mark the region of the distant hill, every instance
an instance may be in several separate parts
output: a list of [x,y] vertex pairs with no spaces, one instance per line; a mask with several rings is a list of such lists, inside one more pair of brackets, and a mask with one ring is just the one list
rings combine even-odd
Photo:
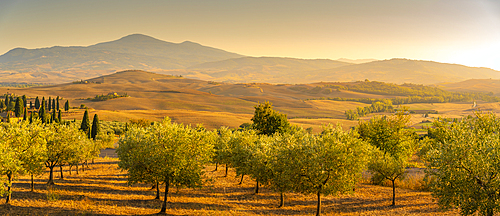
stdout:
[[434,85],[445,90],[451,91],[466,92],[491,92],[498,96],[499,94],[500,96],[500,79],[469,79],[471,80],[466,80],[461,82],[453,83],[442,83]]
[[350,63],[357,64],[372,62],[375,61],[379,61],[376,59],[356,59],[352,60],[354,59],[339,58],[339,59],[336,60],[339,61]]
[[324,59],[304,59],[273,57],[249,57],[187,41],[180,43],[171,43],[140,34],[133,34],[114,41],[100,43],[85,47],[79,46],[32,49],[16,48],[0,56],[0,83],[62,83],[88,79],[124,70],[142,70],[171,75],[180,75],[190,78],[220,82],[241,83],[290,83],[299,84],[321,82],[348,82],[368,79],[369,80],[396,83],[434,84],[446,82],[458,82],[470,79],[500,79],[500,72],[491,69],[470,67],[456,64],[448,64],[429,61],[398,59],[375,61],[368,59],[355,60],[343,59],[339,61]]
[[[241,57],[243,58],[238,58],[205,63],[189,67],[188,70],[195,71],[210,76],[210,80],[229,82],[256,82],[279,83],[294,83],[295,80],[300,80],[306,76],[305,71],[334,68],[352,64],[343,62],[326,59],[302,59],[290,58],[268,57]],[[304,83],[299,81],[296,83]]]
[[[242,57],[241,55],[187,41],[180,43],[172,43],[159,40],[145,35],[137,34],[133,34],[114,41],[102,43],[86,47],[77,46],[65,47],[56,46],[48,48],[34,49],[16,48],[0,56],[0,74],[3,82],[11,80],[15,82],[19,80],[30,82],[66,82],[74,78],[73,72],[84,71],[89,71],[93,75],[100,75],[126,69],[155,70],[182,69],[192,65],[213,61],[217,61],[231,58]],[[82,80],[90,76],[83,76]]]
[[492,69],[486,68],[469,67],[456,64],[449,64],[430,61],[413,60],[405,59],[391,59],[387,60],[377,61],[334,68],[307,72],[308,76],[305,80],[310,82],[325,81],[336,81],[347,82],[367,79],[369,80],[394,83],[400,83],[432,84],[446,82],[457,82],[469,79],[487,79],[491,78],[496,79],[500,79],[500,72]]

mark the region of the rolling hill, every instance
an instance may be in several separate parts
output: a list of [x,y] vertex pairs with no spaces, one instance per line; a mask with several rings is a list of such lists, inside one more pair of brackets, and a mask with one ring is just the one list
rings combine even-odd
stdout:
[[445,90],[451,91],[464,92],[491,92],[496,95],[500,95],[500,79],[469,79],[471,80],[466,80],[461,82],[451,83],[442,83],[434,85]]

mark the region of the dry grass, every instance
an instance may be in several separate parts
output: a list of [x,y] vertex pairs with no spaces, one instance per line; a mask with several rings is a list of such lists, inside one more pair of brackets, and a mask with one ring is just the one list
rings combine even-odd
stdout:
[[[36,180],[35,192],[29,192],[29,177],[25,176],[16,181],[14,185],[13,201],[10,206],[0,205],[0,215],[148,215],[158,213],[162,202],[154,199],[155,190],[150,190],[151,185],[139,185],[127,186],[125,173],[119,170],[116,159],[100,158],[87,170],[78,175],[73,171],[72,176],[65,170],[65,180],[56,179],[56,185],[48,189],[46,185],[47,174]],[[218,171],[212,171],[215,167],[209,166],[206,173],[207,179],[205,187],[198,189],[172,188],[168,200],[167,215],[309,215],[314,214],[316,201],[314,195],[304,195],[292,193],[286,194],[285,208],[277,208],[280,195],[261,187],[260,194],[254,194],[253,189],[255,182],[246,176],[243,185],[238,185],[239,178],[235,178],[235,173],[230,169],[229,177],[224,177],[224,170],[222,166]],[[457,211],[441,211],[428,192],[417,191],[397,188],[397,207],[390,207],[391,187],[376,186],[361,182],[353,195],[330,196],[323,198],[323,214],[329,215],[457,215]]]

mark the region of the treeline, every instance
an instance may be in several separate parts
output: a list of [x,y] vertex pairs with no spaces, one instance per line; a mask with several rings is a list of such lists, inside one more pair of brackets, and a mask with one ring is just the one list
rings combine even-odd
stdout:
[[93,98],[87,98],[87,100],[96,101],[104,101],[117,98],[124,97],[128,97],[128,94],[126,93],[121,95],[116,93],[112,93],[114,94],[101,95],[97,95]]
[[[405,84],[399,85],[388,83],[373,81],[358,81],[353,84],[335,85],[330,84],[309,89],[305,87],[293,87],[303,91],[312,93],[315,92],[319,93],[320,92],[325,93],[332,92],[331,89],[342,90],[347,90],[356,92],[383,95],[406,96],[403,98],[396,98],[390,99],[394,105],[417,103],[437,103],[460,102],[470,102],[479,100],[487,102],[500,102],[500,98],[492,95],[494,93],[478,93],[454,92],[446,91],[435,87],[413,84]],[[381,99],[362,98],[358,99],[354,98],[324,97],[316,99],[308,99],[311,100],[324,100],[349,101],[354,101],[366,103],[372,103],[380,100]]]
[[35,87],[39,86],[52,85],[52,83],[0,83],[0,87],[6,87],[23,88]]
[[[0,100],[0,112],[7,112],[7,121],[10,121],[10,114],[13,113],[15,117],[23,117],[23,120],[28,120],[32,123],[34,119],[40,119],[42,123],[57,123],[61,122],[61,116],[60,97],[53,98],[49,97],[46,101],[44,96],[41,101],[38,96],[35,98],[34,103],[31,100],[28,107],[28,100],[26,95],[20,96],[16,96],[12,94],[5,94],[5,100]],[[69,102],[67,99],[64,105],[64,110],[67,111],[69,110]]]
[[381,102],[377,101],[372,103],[371,106],[361,107],[357,107],[356,109],[352,110],[347,110],[345,111],[345,115],[348,120],[354,120],[367,115],[368,114],[372,113],[387,112],[391,113],[395,111],[390,100],[382,100]]
[[48,186],[54,184],[54,169],[59,167],[60,171],[60,178],[63,179],[63,166],[69,165],[70,175],[72,167],[76,166],[76,172],[78,173],[78,165],[82,164],[81,168],[84,170],[84,165],[88,160],[92,160],[97,157],[101,149],[108,146],[113,145],[114,135],[100,132],[99,121],[97,115],[95,115],[91,127],[89,123],[88,114],[87,112],[80,126],[76,122],[47,121],[43,124],[42,119],[34,119],[3,123],[0,124],[0,150],[1,154],[0,159],[0,196],[6,196],[6,203],[10,203],[12,191],[12,182],[17,176],[26,174],[31,175],[31,191],[34,190],[33,176],[41,175],[49,168]]

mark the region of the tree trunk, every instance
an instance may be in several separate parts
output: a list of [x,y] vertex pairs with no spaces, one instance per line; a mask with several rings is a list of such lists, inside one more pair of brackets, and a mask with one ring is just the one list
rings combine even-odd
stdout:
[[316,216],[320,216],[321,214],[321,190],[318,190],[317,195],[317,209]]
[[280,203],[279,208],[284,207],[284,194],[282,191],[280,194]]
[[11,174],[7,174],[8,182],[7,191],[6,204],[9,205],[10,203],[12,191],[11,192],[12,182],[12,174],[10,173]]
[[160,213],[165,213],[166,211],[167,199],[169,188],[169,177],[166,177],[165,182],[165,188],[164,199],[162,207]]
[[92,160],[92,164],[95,164],[94,159],[93,157]]
[[395,189],[395,180],[391,180],[392,182],[393,193],[393,197],[391,206],[395,206],[395,192],[396,194]]
[[242,173],[241,181],[240,179],[239,185],[241,185],[243,181],[244,175]]
[[225,176],[223,177],[227,177],[228,173],[228,166],[226,163],[225,170]]
[[76,173],[78,176],[79,172],[78,163],[74,166],[76,166]]
[[71,171],[72,168],[72,165],[69,165],[69,175],[73,174],[72,173],[72,169]]
[[60,179],[63,180],[64,179],[63,174],[63,167],[62,166],[64,165],[60,165]]
[[35,175],[31,174],[31,192],[34,192],[34,176]]
[[49,185],[54,185],[53,176],[53,170],[54,166],[49,167],[50,171],[49,172],[49,179],[47,183]]
[[255,194],[258,194],[259,190],[259,182],[257,179],[256,181]]
[[494,212],[492,208],[488,208],[490,209],[487,209],[486,215],[489,216],[493,216],[494,214]]
[[156,195],[155,199],[160,200],[160,194],[159,183],[160,182],[156,181]]
[[89,161],[85,160],[85,164],[88,169],[89,167],[88,162]]
[[217,171],[218,167],[218,163],[215,163],[215,170],[213,171]]
[[85,172],[85,162],[82,162],[81,169],[82,172]]

